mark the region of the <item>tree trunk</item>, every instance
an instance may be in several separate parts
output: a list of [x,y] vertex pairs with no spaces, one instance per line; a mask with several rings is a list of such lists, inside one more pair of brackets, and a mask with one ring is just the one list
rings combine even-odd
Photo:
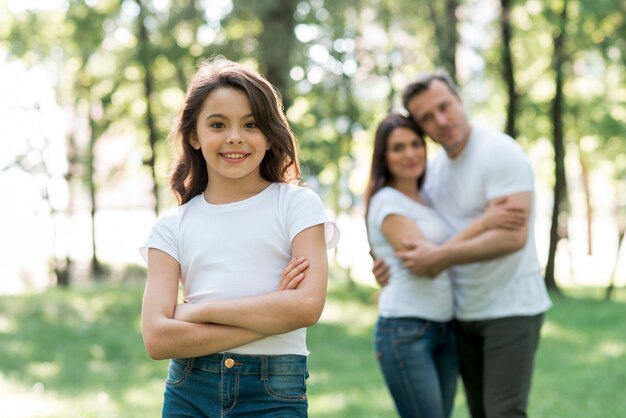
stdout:
[[549,289],[559,292],[559,289],[555,279],[555,261],[557,245],[561,237],[559,230],[559,219],[561,214],[562,206],[566,198],[565,157],[563,126],[562,115],[563,117],[563,80],[564,76],[563,71],[563,67],[565,60],[564,46],[565,36],[565,25],[567,18],[567,0],[563,4],[563,8],[560,18],[559,29],[557,34],[554,39],[554,49],[555,95],[552,104],[552,114],[554,145],[555,169],[554,201],[551,221],[550,238],[548,260],[545,274],[546,284]]
[[151,152],[149,158],[143,162],[149,167],[153,181],[154,208],[155,214],[159,214],[159,196],[158,183],[155,169],[156,157],[156,145],[158,138],[158,133],[154,119],[152,104],[153,89],[152,58],[150,52],[150,43],[147,29],[145,23],[145,11],[141,0],[136,0],[140,10],[138,21],[139,59],[145,73],[144,80],[144,93],[146,100],[146,123],[148,130],[148,141]]
[[445,0],[444,9],[442,13],[438,12],[437,7],[442,4],[438,2],[428,2],[431,18],[435,26],[435,36],[439,53],[439,65],[443,67],[456,82],[456,51],[459,37],[457,27],[457,21],[456,12],[461,0]]
[[510,19],[511,9],[511,4],[512,0],[501,0],[501,18],[502,48],[503,46],[502,55],[503,75],[507,86],[508,98],[507,115],[505,132],[515,139],[517,135],[515,123],[517,110],[518,96],[516,89],[514,69],[511,50],[512,31]]
[[90,201],[91,232],[92,250],[91,270],[93,277],[97,280],[102,278],[103,267],[98,258],[96,242],[96,233],[97,231],[95,217],[97,210],[97,188],[95,180],[95,145],[99,134],[94,120],[91,115],[91,108],[88,117],[89,117],[90,135],[87,152],[87,162],[86,166],[87,170],[87,178]]
[[623,224],[619,224],[619,237],[617,247],[617,252],[615,262],[613,267],[611,276],[611,280],[606,290],[605,296],[605,300],[610,300],[615,287],[617,269],[619,262],[620,251],[622,247],[622,243],[626,232],[626,226]]
[[579,143],[577,141],[579,159],[581,166],[581,175],[586,207],[587,241],[587,251],[588,255],[592,255],[593,251],[592,229],[593,223],[593,206],[591,200],[591,194],[590,185],[588,164]]
[[282,96],[285,110],[289,108],[293,101],[290,92],[290,82],[291,58],[295,42],[294,28],[296,23],[294,16],[299,0],[280,0],[272,2],[263,19],[264,28],[259,37],[259,45],[260,51],[259,58],[262,64],[262,71],[268,80],[275,86]]

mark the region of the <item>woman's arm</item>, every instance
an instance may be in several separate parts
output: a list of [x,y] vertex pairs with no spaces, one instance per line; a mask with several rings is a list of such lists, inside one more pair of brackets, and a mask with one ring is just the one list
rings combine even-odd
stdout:
[[410,240],[423,240],[424,237],[417,227],[413,220],[405,216],[396,214],[392,214],[385,217],[382,223],[381,228],[384,237],[391,245],[395,251],[400,251],[410,249],[406,246],[405,241]]
[[252,332],[270,335],[281,334],[312,325],[318,321],[325,303],[327,285],[328,267],[323,223],[301,231],[292,241],[292,254],[298,261],[305,257],[308,263],[301,280],[295,289],[286,288],[259,295],[224,300],[201,302],[190,304],[179,305],[174,317],[194,322],[208,322],[244,328]]
[[215,324],[201,324],[187,322],[173,318],[177,302],[180,272],[180,266],[176,260],[166,253],[159,250],[150,248],[148,258],[148,276],[143,298],[141,327],[145,346],[148,353],[153,359],[161,359],[177,357],[182,358],[194,357],[223,351],[267,337],[265,334],[244,329],[240,327]]

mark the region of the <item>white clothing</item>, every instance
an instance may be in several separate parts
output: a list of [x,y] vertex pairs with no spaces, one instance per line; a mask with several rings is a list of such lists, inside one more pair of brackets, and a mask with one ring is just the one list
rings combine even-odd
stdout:
[[[218,300],[262,294],[276,290],[282,271],[291,258],[291,242],[300,232],[309,227],[325,223],[326,248],[332,248],[339,240],[339,232],[335,224],[328,220],[322,200],[310,189],[282,183],[273,183],[264,190],[250,198],[232,203],[216,205],[208,203],[201,194],[193,198],[187,203],[164,213],[156,220],[148,239],[140,251],[147,262],[148,248],[156,248],[169,254],[180,264],[184,298],[186,302],[192,303],[207,300]],[[242,354],[292,354],[307,355],[305,327],[285,334],[271,336],[227,351]]]
[[521,147],[510,137],[502,133],[474,126],[467,144],[459,156],[451,160],[442,149],[429,163],[424,188],[425,194],[437,212],[451,228],[456,235],[483,213],[491,199],[522,192],[532,192],[531,210],[528,223],[528,234],[525,247],[519,251],[488,261],[457,265],[450,269],[454,285],[456,317],[462,320],[480,320],[516,316],[535,315],[546,311],[551,305],[536,253],[534,233],[534,182],[532,169]]
[[416,275],[402,265],[402,261],[394,255],[394,249],[384,236],[382,232],[382,223],[388,215],[402,215],[414,221],[420,231],[429,242],[440,244],[450,238],[449,229],[432,209],[413,200],[394,188],[384,187],[372,197],[368,210],[367,225],[371,248],[377,258],[383,259],[390,268],[390,281],[381,291],[378,303],[379,315],[387,318],[412,317],[436,321],[450,321],[453,316],[453,293],[451,281],[448,272],[444,271],[434,279]]

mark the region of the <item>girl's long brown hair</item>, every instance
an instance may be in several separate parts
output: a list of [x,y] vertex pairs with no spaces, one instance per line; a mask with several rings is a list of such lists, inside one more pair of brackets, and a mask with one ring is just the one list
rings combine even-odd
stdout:
[[169,137],[179,145],[179,154],[170,177],[170,187],[181,206],[205,190],[209,181],[206,163],[201,151],[193,148],[191,141],[196,135],[196,125],[198,116],[206,99],[215,89],[224,87],[240,89],[248,96],[255,121],[268,140],[270,147],[260,165],[260,176],[271,182],[293,182],[298,180],[300,176],[296,139],[286,119],[280,94],[263,76],[239,63],[218,57],[201,64],[189,84],[183,106]]

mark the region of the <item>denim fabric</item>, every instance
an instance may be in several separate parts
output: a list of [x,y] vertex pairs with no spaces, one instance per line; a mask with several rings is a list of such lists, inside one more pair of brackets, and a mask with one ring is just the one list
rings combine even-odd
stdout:
[[452,410],[456,388],[458,369],[458,358],[453,326],[451,322],[437,322],[415,318],[387,318],[379,317],[376,327],[375,336],[376,353],[383,374],[400,416],[404,418],[448,418]]
[[308,403],[306,392],[306,380],[308,376],[306,356],[296,355],[245,355],[229,353],[222,353],[195,358],[171,360],[166,385],[162,417],[222,417],[226,418],[245,417],[307,417]]

